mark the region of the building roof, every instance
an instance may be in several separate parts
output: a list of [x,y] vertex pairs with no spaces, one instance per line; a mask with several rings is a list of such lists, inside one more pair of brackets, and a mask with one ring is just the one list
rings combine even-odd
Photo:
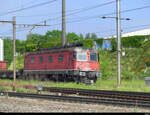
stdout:
[[[121,36],[122,37],[126,37],[138,35],[150,35],[150,28],[146,28],[148,29],[139,30],[126,33],[122,33]],[[104,39],[110,39],[114,37],[116,37],[116,35],[114,35],[110,36],[104,37]]]

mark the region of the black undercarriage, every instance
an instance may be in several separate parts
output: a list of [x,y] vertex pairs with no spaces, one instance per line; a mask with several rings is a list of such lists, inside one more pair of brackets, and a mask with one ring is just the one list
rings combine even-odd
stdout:
[[[26,80],[30,80],[47,81],[54,81],[58,82],[56,81],[67,82],[71,82],[71,81],[79,83],[82,82],[80,83],[94,82],[92,83],[96,82],[97,78],[101,76],[99,73],[100,72],[92,71],[87,71],[71,70],[65,70],[49,71],[44,70],[42,71],[33,71],[29,70],[23,71],[25,70],[20,70],[16,72],[16,78],[19,79]],[[13,71],[0,71],[0,78],[13,79]]]

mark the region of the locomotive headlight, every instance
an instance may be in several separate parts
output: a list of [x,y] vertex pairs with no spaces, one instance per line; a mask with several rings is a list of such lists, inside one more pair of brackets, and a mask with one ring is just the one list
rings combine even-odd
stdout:
[[96,75],[99,79],[102,75],[101,73],[97,72]]

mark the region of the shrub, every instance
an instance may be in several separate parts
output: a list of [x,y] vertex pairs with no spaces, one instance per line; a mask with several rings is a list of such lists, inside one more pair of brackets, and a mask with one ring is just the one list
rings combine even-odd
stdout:
[[7,91],[6,90],[6,87],[0,87],[0,91],[3,92]]

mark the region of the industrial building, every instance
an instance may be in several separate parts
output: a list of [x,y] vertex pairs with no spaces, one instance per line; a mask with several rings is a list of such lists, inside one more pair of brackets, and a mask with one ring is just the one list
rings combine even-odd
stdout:
[[0,38],[0,70],[6,70],[7,68],[7,61],[4,61],[4,44],[3,39]]
[[0,38],[0,61],[4,61],[4,44],[3,39]]
[[[121,36],[122,37],[127,37],[141,35],[150,35],[150,28],[146,28],[146,29],[139,30],[126,33],[122,33]],[[111,49],[110,46],[110,40],[108,39],[115,38],[116,38],[116,35],[114,35],[110,36],[104,37],[104,39],[107,39],[103,41],[103,47],[101,48],[107,49]]]
[[[122,33],[121,36],[122,37],[126,37],[140,35],[150,35],[150,28],[146,28],[148,29],[139,30],[126,33]],[[104,37],[104,39],[110,39],[116,37],[116,35],[114,35],[110,36]]]

